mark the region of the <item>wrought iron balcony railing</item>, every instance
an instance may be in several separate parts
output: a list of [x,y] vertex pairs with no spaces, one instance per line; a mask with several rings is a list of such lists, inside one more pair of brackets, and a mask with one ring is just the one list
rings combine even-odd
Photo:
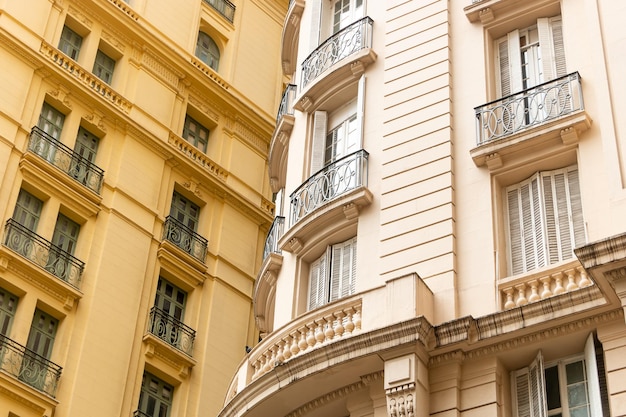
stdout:
[[582,90],[578,71],[488,103],[475,108],[477,132],[477,146],[481,145],[507,136],[528,128],[540,125],[565,115],[584,109]]
[[186,226],[182,223],[171,216],[167,216],[164,223],[163,239],[167,240],[200,261],[204,263],[206,256],[208,241],[191,229]]
[[67,283],[76,289],[80,289],[82,275],[84,268],[84,263],[73,256],[25,227],[11,218],[6,223],[4,245]]
[[196,332],[191,328],[159,308],[153,307],[150,312],[150,318],[148,331],[160,339],[191,357],[192,355]]
[[291,226],[305,216],[323,205],[348,192],[362,186],[367,186],[367,171],[368,153],[364,150],[360,150],[336,161],[326,166],[312,176],[290,195],[291,207]]
[[75,152],[71,149],[43,131],[39,127],[35,126],[31,131],[29,141],[28,150],[34,153],[96,193],[100,193],[103,181],[103,177],[104,171]]
[[204,2],[208,4],[230,22],[232,23],[234,21],[235,5],[227,0],[204,0]]
[[365,17],[336,33],[326,40],[307,57],[302,65],[302,77],[301,88],[305,87],[322,73],[336,63],[345,58],[365,48],[371,48],[372,44],[372,33],[373,21],[370,17]]
[[294,111],[293,106],[296,93],[296,86],[292,84],[289,84],[284,91],[282,96],[280,105],[277,113],[276,122],[277,126],[282,117],[286,114],[293,115]]
[[17,378],[26,384],[52,397],[55,396],[62,369],[60,366],[39,355],[22,345],[3,335],[0,335],[0,369],[5,372]]
[[278,246],[278,240],[283,236],[285,218],[282,216],[277,216],[274,220],[266,238],[265,242],[263,258],[265,260],[270,253],[276,253],[280,254],[281,250]]

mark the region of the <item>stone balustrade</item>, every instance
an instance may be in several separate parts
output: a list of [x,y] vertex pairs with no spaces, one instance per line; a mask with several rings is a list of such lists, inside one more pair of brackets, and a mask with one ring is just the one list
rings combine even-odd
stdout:
[[560,268],[547,271],[539,274],[525,275],[523,279],[518,279],[499,285],[502,305],[505,310],[521,306],[554,296],[577,290],[577,289],[587,287],[593,284],[583,267],[576,261],[561,266]]
[[333,303],[325,308],[317,309],[306,314],[282,330],[276,332],[261,342],[254,355],[249,359],[253,370],[252,380],[268,372],[275,367],[297,356],[338,339],[347,337],[361,330],[361,319],[362,299],[358,298],[339,303]]

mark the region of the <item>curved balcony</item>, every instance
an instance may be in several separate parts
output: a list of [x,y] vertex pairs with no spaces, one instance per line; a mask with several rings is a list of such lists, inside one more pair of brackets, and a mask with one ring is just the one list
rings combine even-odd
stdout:
[[284,183],[288,145],[290,137],[294,124],[294,108],[293,108],[296,92],[296,86],[290,83],[283,93],[277,114],[276,121],[276,127],[273,134],[270,145],[269,160],[269,166],[270,178],[272,178],[272,183],[273,191],[277,193]]
[[299,36],[300,30],[300,23],[305,4],[305,0],[290,0],[288,9],[283,27],[281,46],[281,58],[283,73],[288,76],[292,75],[295,71],[297,58]]
[[282,250],[298,253],[314,233],[318,233],[327,225],[340,226],[345,223],[354,221],[362,208],[370,204],[373,197],[367,186],[368,160],[369,154],[364,150],[359,150],[336,161],[326,166],[312,176],[290,195],[290,227],[280,240],[279,244]]
[[376,60],[376,55],[372,49],[373,31],[373,19],[365,17],[336,33],[326,40],[307,57],[302,64],[300,91],[298,101],[294,104],[294,108],[300,111],[310,112],[324,104],[328,99],[354,82],[364,73],[365,67]]
[[61,374],[62,368],[58,365],[39,355],[24,346],[5,336],[0,335],[0,370],[17,378],[24,383],[54,398]]
[[255,285],[253,302],[255,319],[261,333],[264,334],[272,331],[272,327],[275,301],[275,286],[277,275],[281,268],[283,259],[282,252],[278,243],[283,234],[284,228],[285,218],[281,216],[276,216],[266,238],[263,257],[263,263],[256,280]]
[[39,128],[40,127],[33,127],[29,136],[28,151],[32,152],[77,181],[96,194],[100,194],[103,182],[104,171],[75,152],[70,148],[60,142]]
[[20,224],[12,219],[6,221],[4,245],[36,265],[52,274],[76,289],[80,289],[82,275],[84,268],[84,263],[73,256]]
[[561,144],[568,145],[576,143],[579,135],[590,127],[591,121],[585,111],[579,73],[575,72],[570,74],[488,103],[475,108],[477,139],[477,147],[471,150],[471,156],[477,166],[487,165],[490,169],[502,166],[503,160],[515,153],[538,147],[544,148]]

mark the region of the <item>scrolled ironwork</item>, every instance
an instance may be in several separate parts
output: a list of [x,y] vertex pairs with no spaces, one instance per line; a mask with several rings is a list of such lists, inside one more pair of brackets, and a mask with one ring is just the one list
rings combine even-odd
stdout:
[[326,40],[307,57],[302,65],[302,78],[301,85],[302,89],[322,73],[336,63],[345,58],[365,48],[371,48],[372,42],[372,33],[373,19],[366,17],[355,22],[336,33]]
[[51,164],[79,182],[89,189],[99,194],[102,186],[104,171],[63,144],[36,126],[31,131],[29,141],[28,150],[39,156]]
[[231,2],[227,0],[204,0],[204,2],[210,6],[230,22],[232,23],[234,20],[235,9],[235,5]]
[[5,336],[0,335],[0,369],[5,372],[17,378],[26,384],[52,397],[55,396],[62,369],[60,366],[37,354],[24,346]]
[[172,243],[201,262],[205,261],[208,243],[207,239],[201,236],[185,225],[171,216],[167,216],[164,223],[163,239],[170,241]]
[[527,128],[540,125],[565,115],[584,109],[582,90],[578,71],[565,76],[555,79],[475,108],[475,112],[477,123],[477,145],[481,145],[510,135]]
[[282,216],[277,216],[274,220],[265,241],[263,259],[266,259],[270,253],[276,253],[280,254],[281,250],[278,245],[278,240],[283,236],[285,218]]
[[277,126],[282,117],[286,114],[293,115],[294,111],[293,107],[296,91],[296,86],[292,84],[289,84],[283,93],[277,114],[276,121]]
[[290,195],[291,207],[291,226],[308,214],[325,204],[346,193],[359,187],[367,185],[367,167],[368,153],[364,150],[360,150],[336,161],[326,166],[312,176],[295,191]]
[[159,308],[153,307],[150,312],[149,332],[177,349],[190,356],[192,355],[196,332],[191,328]]
[[12,219],[6,221],[4,245],[40,267],[46,270],[75,288],[80,289],[84,267],[84,263],[62,249],[38,235]]

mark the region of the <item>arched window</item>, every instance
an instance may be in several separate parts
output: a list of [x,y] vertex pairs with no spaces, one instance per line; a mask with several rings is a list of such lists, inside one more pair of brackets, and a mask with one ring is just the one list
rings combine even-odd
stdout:
[[202,61],[210,67],[216,71],[218,70],[219,61],[220,57],[220,52],[218,47],[214,40],[210,36],[203,32],[199,32],[198,37],[195,55]]

